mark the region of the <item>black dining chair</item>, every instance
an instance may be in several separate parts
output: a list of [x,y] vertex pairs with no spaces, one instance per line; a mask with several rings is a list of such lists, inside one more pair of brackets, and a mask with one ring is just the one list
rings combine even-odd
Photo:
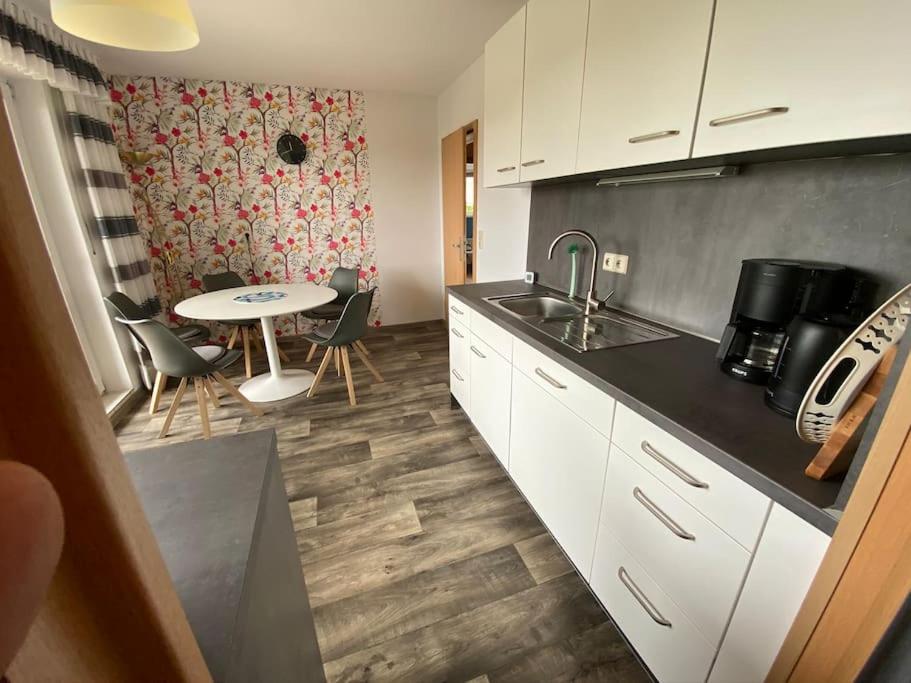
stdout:
[[[319,323],[312,334],[326,338],[331,336],[335,328],[332,321],[338,321],[347,302],[358,290],[358,270],[338,266],[330,278],[328,286],[337,292],[337,297],[327,304],[316,307],[305,312],[305,316]],[[310,362],[316,352],[318,345],[312,343],[305,362]],[[369,352],[360,339],[355,344],[366,356]]]
[[[127,295],[116,291],[103,298],[112,317],[128,320],[140,320],[149,319],[147,313]],[[210,339],[211,333],[208,327],[200,324],[191,324],[170,329],[181,340],[196,347]],[[153,415],[157,412],[162,394],[166,387],[167,381],[167,376],[158,370],[153,384],[152,399],[148,414]],[[145,348],[145,345],[132,328],[128,328],[133,337]]]
[[128,326],[149,352],[155,369],[164,376],[180,378],[180,383],[157,438],[165,438],[186,390],[189,379],[193,379],[204,439],[211,436],[206,399],[207,393],[216,408],[221,405],[212,383],[213,379],[254,415],[262,416],[263,412],[247,399],[220,371],[240,358],[241,352],[213,345],[194,348],[190,347],[163,324],[154,319],[134,320],[117,317],[118,322]]
[[363,336],[368,328],[367,322],[375,289],[369,291],[356,293],[349,298],[330,337],[326,338],[315,334],[304,335],[311,343],[326,350],[307,397],[315,396],[325,373],[334,357],[337,367],[342,367],[344,370],[350,405],[357,406],[349,354],[349,350],[353,350],[378,382],[385,381],[382,376],[362,351],[356,344]]
[[[252,358],[250,348],[251,340],[258,351],[263,352],[262,333],[259,328],[260,323],[258,319],[223,321],[225,325],[233,326],[227,345],[228,349],[233,349],[240,334],[242,339],[245,364],[245,373],[248,378],[252,377]],[[202,280],[206,293],[245,286],[245,282],[237,273],[230,271],[208,274],[203,276]],[[279,356],[283,362],[290,362],[289,356],[278,346]]]

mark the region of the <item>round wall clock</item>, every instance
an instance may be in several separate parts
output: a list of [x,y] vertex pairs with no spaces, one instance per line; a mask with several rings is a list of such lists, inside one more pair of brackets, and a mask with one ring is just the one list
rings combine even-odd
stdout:
[[305,143],[296,135],[289,133],[284,133],[278,139],[276,143],[276,150],[278,155],[285,163],[297,165],[303,163],[307,155],[307,149]]

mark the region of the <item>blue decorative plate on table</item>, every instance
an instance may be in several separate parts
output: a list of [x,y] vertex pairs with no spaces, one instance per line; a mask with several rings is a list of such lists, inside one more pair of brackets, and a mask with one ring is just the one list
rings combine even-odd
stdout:
[[263,292],[251,293],[234,297],[234,301],[241,303],[264,303],[282,299],[288,296],[286,292],[272,291],[265,291]]

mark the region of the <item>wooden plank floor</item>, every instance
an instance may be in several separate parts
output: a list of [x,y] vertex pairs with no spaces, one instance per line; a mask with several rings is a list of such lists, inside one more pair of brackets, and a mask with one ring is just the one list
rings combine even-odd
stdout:
[[[274,427],[303,567],[312,604],[327,678],[331,681],[489,681],[648,681],[648,676],[460,409],[449,407],[447,334],[443,322],[439,321],[373,330],[365,341],[386,382],[377,384],[358,360],[352,359],[359,406],[349,407],[344,381],[329,370],[317,398],[298,397],[266,406],[266,417],[254,418],[228,397],[210,415],[214,435]],[[175,389],[166,391],[158,416],[148,416],[148,401],[120,427],[118,436],[124,450],[201,438],[196,402],[186,397],[166,440],[156,438]],[[303,367],[307,346],[286,340],[281,343],[296,367]],[[239,385],[242,362],[225,373]],[[257,357],[253,372],[266,371],[265,358]]]

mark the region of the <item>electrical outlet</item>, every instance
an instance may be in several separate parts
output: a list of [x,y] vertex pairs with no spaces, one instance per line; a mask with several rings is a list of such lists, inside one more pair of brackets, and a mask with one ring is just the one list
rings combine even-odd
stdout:
[[616,254],[606,252],[603,254],[602,269],[606,271],[613,272]]
[[626,274],[628,269],[629,260],[629,256],[620,254],[621,255],[615,255],[613,261],[613,271],[619,274]]

